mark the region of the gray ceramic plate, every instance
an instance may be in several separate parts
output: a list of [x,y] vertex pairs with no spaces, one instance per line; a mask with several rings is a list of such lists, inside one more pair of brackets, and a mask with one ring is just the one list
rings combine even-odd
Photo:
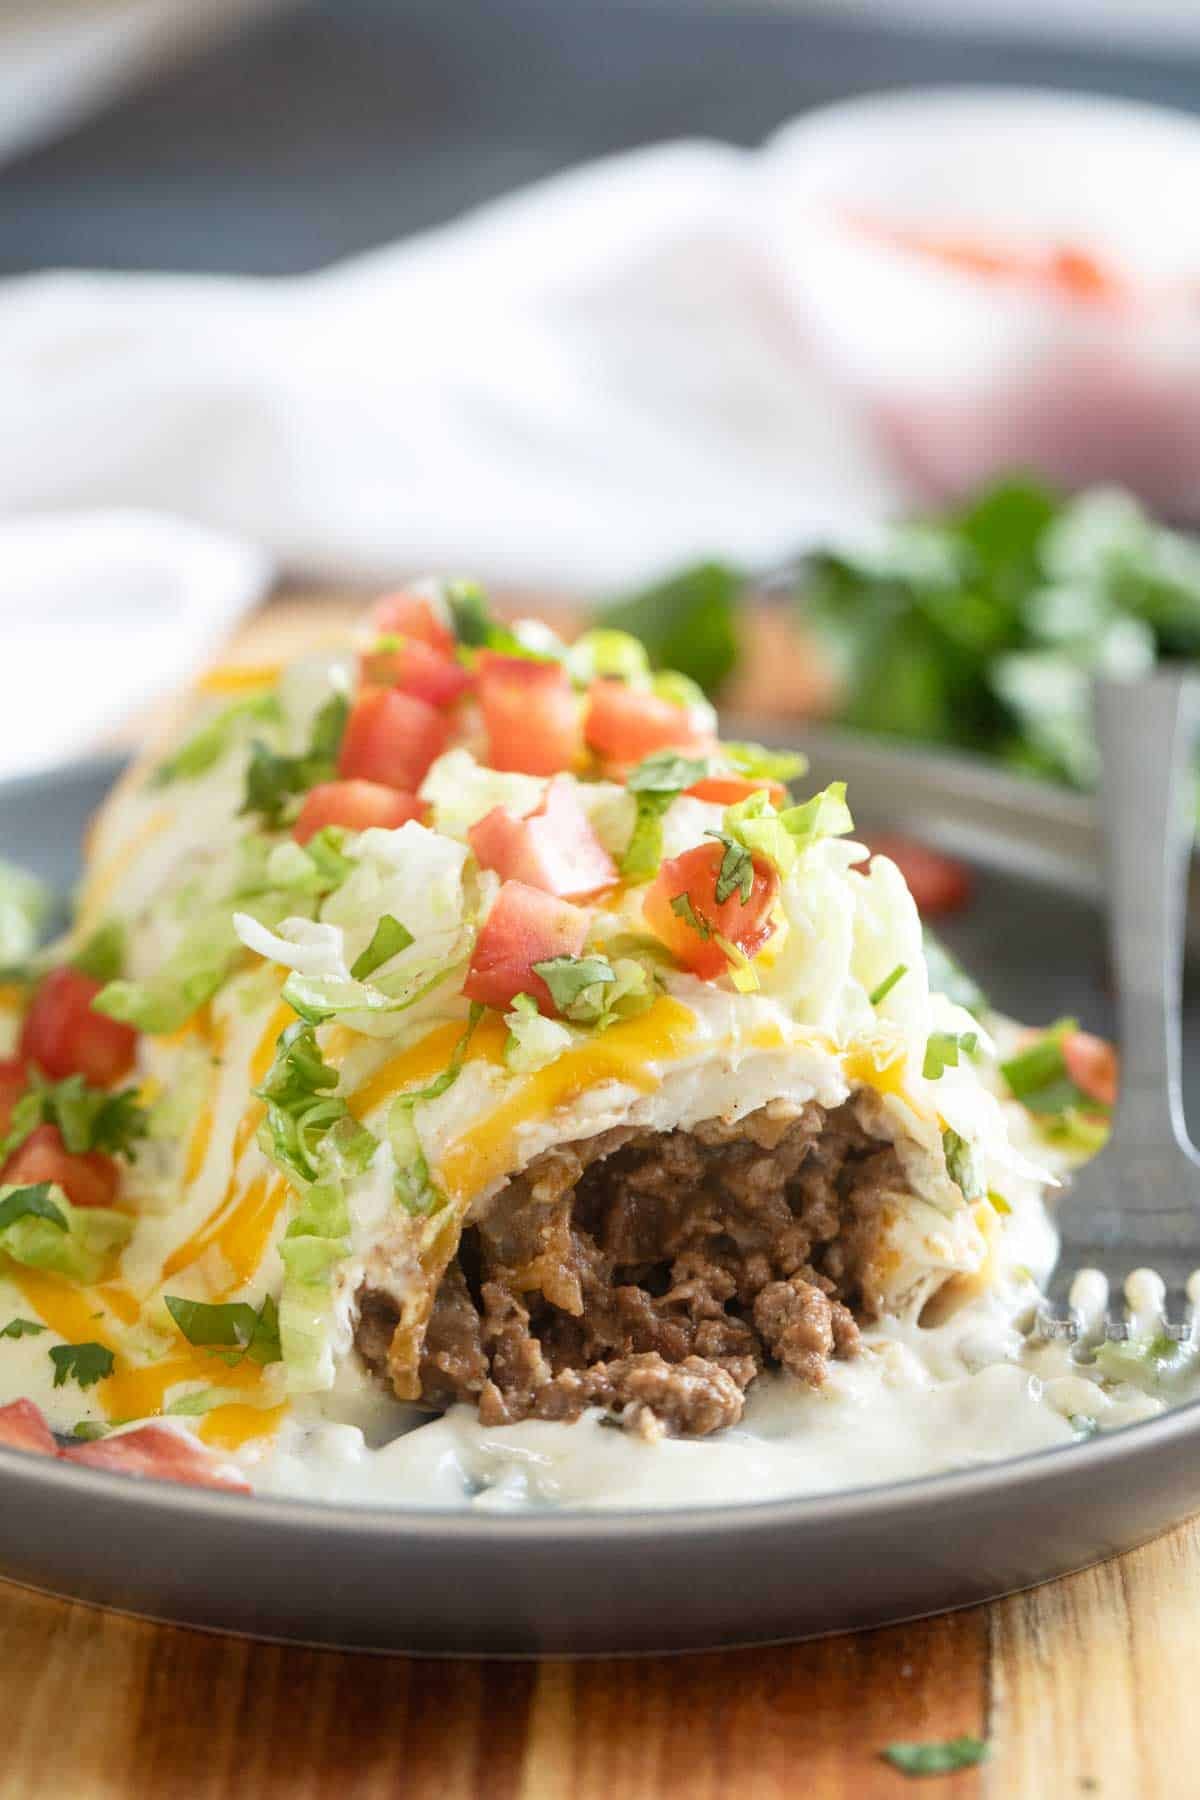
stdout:
[[[985,1600],[1134,1546],[1200,1508],[1200,1406],[1086,1444],[929,1479],[816,1499],[719,1509],[484,1518],[426,1511],[379,1511],[226,1496],[71,1469],[0,1451],[0,1566],[17,1581],[181,1623],[345,1647],[476,1656],[667,1651],[772,1641],[866,1626]],[[980,869],[976,904],[948,936],[1003,1008],[1036,1021],[1069,1011],[1102,1030],[1109,1026],[1094,832],[1087,802],[977,765],[828,735],[808,743],[817,782],[845,776],[862,823],[912,828],[971,857]],[[0,787],[0,853],[25,862],[66,889],[75,873],[80,830],[117,770],[99,761]],[[1191,1044],[1200,1043],[1200,1011],[1189,1009]],[[1193,1055],[1191,1095],[1200,1100]]]

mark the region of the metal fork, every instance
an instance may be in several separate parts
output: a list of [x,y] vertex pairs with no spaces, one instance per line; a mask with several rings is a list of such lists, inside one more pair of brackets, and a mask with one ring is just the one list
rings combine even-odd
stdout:
[[[1181,1000],[1186,891],[1194,831],[1190,794],[1191,756],[1197,717],[1197,687],[1183,672],[1164,670],[1133,682],[1097,681],[1093,706],[1102,759],[1100,801],[1121,1059],[1120,1091],[1109,1143],[1072,1181],[1057,1211],[1061,1245],[1057,1269],[1034,1325],[1040,1335],[1070,1338],[1081,1352],[1099,1339],[1128,1337],[1131,1326],[1108,1311],[1108,1294],[1095,1278],[1076,1278],[1079,1270],[1097,1270],[1117,1297],[1125,1289],[1138,1331],[1148,1329],[1186,1340],[1193,1331],[1200,1285],[1188,1281],[1200,1264],[1200,1156],[1187,1135],[1180,1092]],[[1146,1271],[1160,1275],[1161,1288]]]

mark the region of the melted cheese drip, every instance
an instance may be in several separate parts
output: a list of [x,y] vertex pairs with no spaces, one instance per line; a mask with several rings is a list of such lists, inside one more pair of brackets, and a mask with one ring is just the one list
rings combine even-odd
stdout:
[[[462,1022],[455,1022],[437,1028],[408,1049],[389,1060],[348,1099],[350,1110],[359,1121],[365,1119],[394,1097],[430,1082],[444,1071],[455,1048],[461,1040],[464,1028]],[[494,1013],[483,1018],[472,1037],[464,1062],[484,1061],[501,1064],[507,1032],[502,1019]]]
[[678,1001],[664,996],[642,1017],[615,1024],[589,1042],[564,1053],[552,1063],[522,1081],[517,1092],[453,1142],[441,1157],[439,1178],[449,1197],[460,1204],[482,1193],[517,1165],[516,1144],[521,1128],[552,1113],[607,1082],[618,1082],[648,1094],[662,1082],[660,1064],[679,1056],[694,1032],[695,1016]]
[[241,1193],[233,1181],[217,1210],[202,1227],[174,1251],[163,1264],[162,1274],[164,1281],[197,1261],[215,1246],[232,1276],[213,1290],[213,1299],[223,1300],[250,1281],[261,1264],[286,1195],[286,1184],[281,1180],[259,1176]]

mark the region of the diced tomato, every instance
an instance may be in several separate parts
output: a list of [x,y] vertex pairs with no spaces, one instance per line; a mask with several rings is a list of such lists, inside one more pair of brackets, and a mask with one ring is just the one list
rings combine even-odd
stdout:
[[484,652],[478,668],[478,692],[488,744],[487,762],[495,769],[550,776],[566,769],[574,762],[582,746],[577,702],[566,670],[561,664]]
[[118,1435],[64,1447],[60,1453],[63,1460],[105,1471],[244,1493],[253,1491],[224,1460],[218,1458],[195,1440],[166,1426],[147,1425]]
[[414,795],[367,780],[351,780],[319,784],[307,793],[292,829],[292,835],[299,844],[305,844],[318,832],[327,827],[337,827],[358,832],[370,828],[397,829],[409,820],[420,819],[425,808]]
[[[712,980],[728,972],[729,961],[714,937],[717,933],[752,959],[772,935],[775,927],[771,914],[779,888],[778,876],[769,866],[754,860],[751,894],[744,904],[737,889],[720,903],[716,897],[717,879],[724,853],[723,847],[716,842],[698,846],[663,863],[642,904],[647,923],[683,966],[704,979]],[[685,895],[700,928],[694,926],[671,905]]]
[[339,774],[345,778],[371,781],[411,794],[418,789],[430,765],[445,747],[449,730],[445,718],[427,702],[394,689],[372,688],[359,695],[348,720],[338,761]]
[[0,1445],[32,1453],[53,1456],[57,1454],[55,1440],[40,1409],[28,1399],[19,1399],[0,1408]]
[[725,806],[737,804],[756,792],[765,791],[775,805],[782,806],[788,802],[788,791],[783,783],[767,778],[754,779],[747,777],[726,774],[704,777],[685,791],[689,796]]
[[48,973],[39,984],[24,1023],[20,1044],[21,1055],[54,1081],[79,1072],[91,1085],[109,1087],[130,1071],[135,1059],[137,1035],[134,1028],[92,1010],[92,1002],[103,984],[66,964]]
[[363,681],[368,684],[396,688],[438,707],[449,705],[460,697],[472,684],[472,675],[457,660],[443,654],[419,638],[403,638],[397,648],[379,647],[365,652],[360,663]]
[[470,844],[481,865],[499,873],[503,879],[519,881],[548,893],[566,897],[590,893],[616,882],[618,869],[596,835],[581,804],[574,784],[564,776],[550,782],[540,807],[523,819],[504,807],[496,807],[468,831]]
[[402,590],[381,597],[372,608],[371,616],[373,627],[379,635],[393,635],[421,641],[446,656],[452,656],[456,646],[454,634],[439,616],[433,603],[426,598]]
[[1111,1106],[1116,1103],[1119,1081],[1119,1059],[1115,1047],[1108,1041],[1086,1032],[1075,1031],[1065,1037],[1062,1046],[1063,1057],[1069,1077],[1088,1098],[1104,1106]]
[[867,841],[872,854],[886,856],[897,865],[921,914],[927,918],[961,910],[969,903],[972,893],[972,876],[966,865],[911,838],[897,834],[871,835]]
[[561,956],[578,956],[585,942],[589,921],[587,912],[521,881],[505,880],[479,932],[463,992],[470,999],[501,1009],[508,1007],[516,995],[523,992],[535,997],[542,1012],[553,1017],[557,1010],[545,981],[533,971],[533,964]]
[[25,1064],[18,1058],[0,1061],[0,1141],[5,1137],[10,1127],[13,1109],[28,1086],[28,1074]]
[[75,1155],[67,1151],[58,1127],[47,1123],[35,1128],[0,1167],[0,1184],[29,1186],[42,1182],[57,1183],[72,1204],[81,1207],[107,1207],[113,1204],[119,1188],[119,1171],[114,1159],[97,1150]]
[[686,707],[675,704],[649,692],[635,689],[616,679],[601,678],[590,684],[584,730],[587,742],[604,760],[629,766],[662,749],[697,750],[710,747],[712,739],[706,724],[702,727]]

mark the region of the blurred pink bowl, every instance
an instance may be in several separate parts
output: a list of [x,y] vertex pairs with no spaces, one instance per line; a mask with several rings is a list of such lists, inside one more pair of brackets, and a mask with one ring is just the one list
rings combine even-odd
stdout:
[[1103,480],[1125,483],[1158,510],[1179,519],[1200,520],[1200,120],[1166,110],[1096,97],[1025,91],[943,89],[867,98],[825,109],[785,129],[768,145],[764,186],[765,232],[806,332],[866,415],[898,476],[920,498],[956,497],[1001,470],[1028,467],[1069,488]]

